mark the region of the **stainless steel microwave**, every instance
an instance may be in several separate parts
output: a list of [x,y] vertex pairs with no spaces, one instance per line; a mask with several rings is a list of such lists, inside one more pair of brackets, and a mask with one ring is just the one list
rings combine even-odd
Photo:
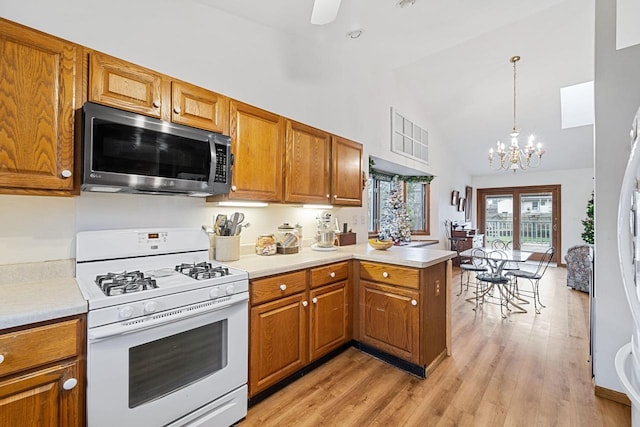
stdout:
[[93,103],[87,102],[83,107],[83,157],[82,190],[87,191],[203,196],[228,193],[231,186],[231,171],[233,159],[230,149],[230,138],[225,135],[181,125]]

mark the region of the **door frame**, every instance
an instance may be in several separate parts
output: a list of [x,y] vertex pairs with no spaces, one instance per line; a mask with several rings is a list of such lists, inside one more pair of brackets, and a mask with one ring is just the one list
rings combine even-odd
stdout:
[[[485,204],[486,196],[491,195],[512,195],[514,202],[514,215],[513,234],[519,236],[520,230],[520,223],[519,219],[520,211],[520,195],[528,193],[552,193],[552,198],[553,202],[552,209],[552,246],[555,241],[554,248],[555,252],[551,262],[561,264],[561,198],[561,185],[540,185],[538,186],[523,186],[509,187],[487,188],[477,189],[477,223],[480,233],[484,234],[485,220]],[[539,259],[534,255],[531,260]]]

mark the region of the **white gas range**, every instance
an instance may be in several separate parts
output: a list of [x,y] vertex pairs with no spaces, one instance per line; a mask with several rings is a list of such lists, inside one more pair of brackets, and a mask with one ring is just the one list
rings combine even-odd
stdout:
[[78,232],[76,246],[76,280],[89,305],[87,340],[87,419],[90,426],[136,425],[147,426],[180,425],[215,426],[231,425],[246,416],[248,331],[248,276],[246,272],[208,261],[209,238],[201,229],[155,228]]

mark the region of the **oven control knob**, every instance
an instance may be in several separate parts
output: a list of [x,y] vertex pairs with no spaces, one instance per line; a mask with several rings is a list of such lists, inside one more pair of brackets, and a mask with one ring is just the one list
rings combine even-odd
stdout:
[[220,293],[218,288],[214,288],[210,290],[209,295],[211,299],[214,299],[218,297]]
[[144,306],[144,312],[147,313],[154,313],[157,309],[158,304],[154,301],[148,301]]
[[120,309],[119,312],[121,318],[128,318],[132,317],[134,311],[133,307],[129,306],[125,306]]
[[233,294],[235,290],[235,289],[234,285],[228,285],[226,288],[226,294],[229,295]]

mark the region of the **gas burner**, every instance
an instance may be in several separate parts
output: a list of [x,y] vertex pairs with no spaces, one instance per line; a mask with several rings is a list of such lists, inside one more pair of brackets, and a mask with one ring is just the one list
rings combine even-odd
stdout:
[[145,277],[143,273],[139,271],[135,271],[129,272],[125,271],[121,273],[108,273],[104,275],[98,275],[94,281],[107,297],[108,296],[130,293],[156,288],[158,287],[155,280],[151,278]]
[[229,268],[220,266],[213,267],[208,261],[195,264],[181,264],[175,267],[175,270],[197,280],[203,280],[230,275]]

